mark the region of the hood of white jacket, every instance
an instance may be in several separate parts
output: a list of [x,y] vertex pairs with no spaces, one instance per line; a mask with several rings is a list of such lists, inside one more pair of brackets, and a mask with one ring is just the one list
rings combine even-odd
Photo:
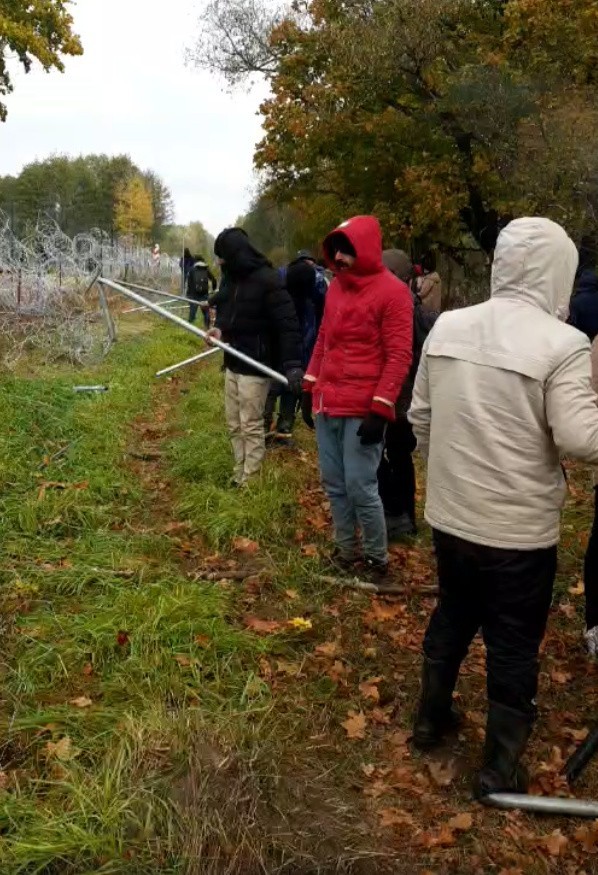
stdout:
[[520,218],[509,223],[498,237],[492,271],[491,296],[496,299],[504,298],[528,303],[552,315],[562,317],[567,312],[578,262],[578,255],[575,245],[561,226],[546,218]]

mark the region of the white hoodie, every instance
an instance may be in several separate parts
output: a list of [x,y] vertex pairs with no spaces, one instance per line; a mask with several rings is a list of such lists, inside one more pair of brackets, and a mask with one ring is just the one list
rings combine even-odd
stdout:
[[576,248],[563,229],[548,219],[524,218],[511,222],[499,236],[492,273],[492,298],[486,303],[441,315],[424,346],[409,415],[422,454],[428,459],[426,518],[432,527],[472,542],[501,548],[528,550],[553,546],[559,539],[560,513],[567,490],[559,459],[564,453],[593,465],[598,464],[598,412],[591,384],[590,346],[586,336],[555,318],[568,307],[577,263]]

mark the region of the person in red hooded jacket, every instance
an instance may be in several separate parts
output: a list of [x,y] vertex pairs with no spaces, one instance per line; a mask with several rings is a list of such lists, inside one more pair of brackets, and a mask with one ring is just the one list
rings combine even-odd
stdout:
[[377,472],[381,459],[386,425],[395,419],[395,403],[409,372],[412,360],[413,302],[408,287],[384,267],[382,260],[382,236],[378,220],[371,216],[358,216],[342,224],[325,239],[324,248],[327,261],[336,274],[327,293],[324,315],[317,342],[305,376],[302,409],[304,422],[316,431],[322,480],[331,504],[335,533],[337,563],[346,570],[363,560],[374,577],[383,580],[388,568],[387,534],[383,507],[378,490]]

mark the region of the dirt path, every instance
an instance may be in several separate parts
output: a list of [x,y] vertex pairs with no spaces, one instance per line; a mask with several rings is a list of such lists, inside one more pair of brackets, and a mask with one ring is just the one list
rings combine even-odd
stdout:
[[[165,446],[176,437],[174,412],[186,387],[182,377],[156,386],[154,416],[133,423],[129,462],[145,489],[139,522],[169,537],[178,566],[189,576],[212,577],[231,590],[232,622],[263,637],[268,646],[255,666],[256,678],[269,689],[277,738],[273,751],[278,760],[276,799],[255,808],[274,844],[280,844],[283,825],[293,819],[298,859],[320,860],[316,871],[297,864],[295,871],[482,873],[491,871],[506,875],[552,871],[576,875],[597,871],[598,826],[563,820],[542,820],[484,809],[471,803],[469,785],[480,756],[485,720],[484,647],[476,643],[463,669],[459,697],[468,719],[460,737],[432,757],[421,757],[409,747],[409,724],[417,695],[421,640],[434,599],[417,591],[433,582],[433,560],[426,540],[392,550],[396,578],[410,584],[409,596],[384,600],[330,588],[323,592],[317,581],[317,561],[328,533],[327,507],[318,485],[314,457],[301,449],[289,457],[281,453],[279,464],[302,464],[307,485],[300,498],[301,514],[294,540],[295,561],[302,561],[304,587],[280,579],[267,546],[240,537],[231,553],[211,555],[189,520],[176,519],[177,493],[182,487],[170,478]],[[593,715],[596,674],[581,650],[577,610],[580,587],[564,580],[545,647],[541,687],[541,719],[528,757],[534,776],[533,791],[545,794],[567,793],[561,772],[564,759],[584,735]],[[306,624],[301,639],[278,641],[279,634],[293,614]],[[581,795],[598,794],[597,781],[591,775]]]

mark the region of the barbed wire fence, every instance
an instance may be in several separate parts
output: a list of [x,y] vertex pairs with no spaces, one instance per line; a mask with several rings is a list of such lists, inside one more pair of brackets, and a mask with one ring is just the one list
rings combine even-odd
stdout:
[[13,232],[8,215],[0,210],[0,359],[5,368],[13,369],[23,355],[32,350],[38,350],[48,362],[66,358],[74,364],[84,364],[99,360],[108,350],[110,343],[103,329],[102,316],[93,282],[95,276],[144,282],[155,288],[174,287],[180,280],[179,260],[125,238],[114,241],[108,233],[95,229],[69,238],[54,219],[41,216],[32,231],[20,239]]

